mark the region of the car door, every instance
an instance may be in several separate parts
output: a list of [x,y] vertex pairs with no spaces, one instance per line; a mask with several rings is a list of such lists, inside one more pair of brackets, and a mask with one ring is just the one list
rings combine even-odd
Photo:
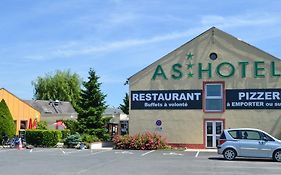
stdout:
[[248,130],[242,130],[241,133],[241,138],[239,141],[239,156],[250,157],[264,157],[260,151],[262,147],[261,142],[260,144],[261,138],[260,134],[258,131]]
[[273,149],[275,144],[275,140],[266,134],[262,132],[259,132],[261,136],[261,140],[259,142],[259,151],[261,155],[259,156],[262,157],[268,157],[268,158],[272,157]]

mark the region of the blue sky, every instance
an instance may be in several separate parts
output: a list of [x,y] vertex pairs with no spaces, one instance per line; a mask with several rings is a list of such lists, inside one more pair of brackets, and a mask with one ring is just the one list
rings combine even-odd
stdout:
[[22,99],[32,99],[34,90],[31,82],[39,76],[43,76],[47,73],[52,73],[58,70],[71,70],[71,72],[79,74],[83,80],[87,80],[89,68],[93,68],[101,78],[102,90],[107,96],[106,100],[108,105],[118,107],[128,89],[128,85],[124,85],[126,79],[160,58],[213,26],[233,35],[281,59],[281,1],[277,0],[248,0],[222,1],[196,0],[192,1],[182,0],[64,0],[1,0],[0,5],[0,87],[5,88]]

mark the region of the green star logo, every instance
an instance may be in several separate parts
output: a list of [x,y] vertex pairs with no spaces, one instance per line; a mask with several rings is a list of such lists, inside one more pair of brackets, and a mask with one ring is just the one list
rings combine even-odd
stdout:
[[195,75],[191,72],[189,72],[188,75],[189,78],[193,78],[193,75]]
[[194,64],[189,63],[188,65],[187,63],[187,69],[192,69],[192,68]]
[[187,55],[186,53],[186,59],[191,60],[192,60],[193,55],[194,56],[190,51]]

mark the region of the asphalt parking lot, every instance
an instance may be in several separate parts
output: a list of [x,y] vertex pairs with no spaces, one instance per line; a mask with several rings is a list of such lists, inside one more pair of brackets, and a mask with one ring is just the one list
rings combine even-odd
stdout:
[[238,159],[234,161],[225,161],[215,152],[188,151],[160,150],[154,151],[120,150],[86,150],[64,149],[58,148],[50,149],[37,148],[30,150],[0,149],[0,174],[3,175],[11,174],[16,175],[29,175],[33,174],[48,175],[120,175],[145,175],[149,174],[158,175],[179,175],[207,174],[240,175],[281,175],[281,163],[273,162],[271,160],[263,159]]

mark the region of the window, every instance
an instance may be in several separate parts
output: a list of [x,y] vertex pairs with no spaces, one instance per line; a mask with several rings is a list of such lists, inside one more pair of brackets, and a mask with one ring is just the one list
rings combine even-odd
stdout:
[[264,133],[259,133],[263,136],[262,137],[268,141],[274,141],[274,139],[266,134]]
[[26,129],[27,127],[27,121],[25,120],[21,120],[20,123],[20,129]]
[[223,131],[220,137],[220,139],[226,139],[225,133]]
[[211,82],[213,83],[205,83],[204,86],[204,98],[205,96],[204,110],[207,112],[223,112],[224,110],[224,84],[222,83],[215,83]]
[[128,121],[120,121],[121,129],[121,135],[124,135],[128,134]]
[[242,139],[253,140],[261,140],[261,136],[260,136],[259,132],[255,131],[249,131],[245,130],[247,131],[242,131]]
[[232,131],[228,131],[228,132],[231,136],[231,137],[235,139],[239,139],[239,135],[238,131],[234,130]]

